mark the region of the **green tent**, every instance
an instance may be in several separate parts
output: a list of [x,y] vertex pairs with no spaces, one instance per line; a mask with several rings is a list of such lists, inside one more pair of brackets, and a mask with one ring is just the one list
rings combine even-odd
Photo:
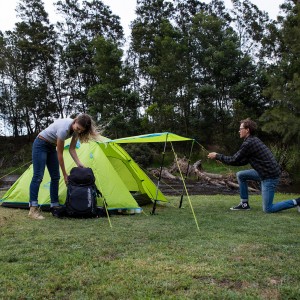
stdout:
[[[183,137],[169,132],[164,132],[162,133],[155,133],[147,134],[136,136],[117,139],[114,140],[115,143],[159,143],[164,143],[164,147],[162,159],[161,163],[159,176],[157,184],[157,191],[159,191],[163,165],[164,165],[164,159],[166,148],[167,143],[177,142],[188,141],[192,141],[192,147],[191,145],[190,155],[191,155],[193,147],[195,140],[190,138]],[[156,204],[159,200],[158,197],[154,197],[154,203],[152,211],[152,214],[155,214]],[[179,206],[180,209],[182,207],[183,195],[182,193]],[[172,144],[172,149],[176,159],[176,155]],[[184,184],[184,188],[187,194],[188,194],[186,187]],[[189,166],[188,164],[187,173],[188,173]],[[184,178],[182,177],[182,178],[184,182]],[[190,157],[189,160],[190,162]]]
[[[86,167],[92,168],[96,178],[96,185],[104,197],[98,199],[98,206],[104,206],[103,200],[105,199],[108,210],[127,209],[135,209],[144,203],[156,200],[163,202],[167,202],[165,196],[159,191],[157,187],[145,173],[134,161],[124,149],[112,140],[105,139],[101,142],[90,141],[89,143],[77,143],[76,150],[79,158]],[[1,200],[1,205],[8,207],[28,207],[29,199],[29,187],[33,172],[32,164],[23,174],[3,196]],[[38,199],[41,206],[45,208],[49,207],[50,201],[50,177],[46,168],[43,180],[41,184]],[[64,156],[66,170],[70,171],[75,164],[70,155],[68,149],[70,140],[68,140],[65,147]],[[59,186],[59,203],[64,204],[67,190],[63,178],[61,178]]]
[[113,140],[114,143],[119,143],[117,144],[124,143],[163,143],[172,142],[189,141],[193,141],[193,139],[184,137],[168,132],[164,132],[162,133],[154,133],[141,135],[129,137],[122,138]]

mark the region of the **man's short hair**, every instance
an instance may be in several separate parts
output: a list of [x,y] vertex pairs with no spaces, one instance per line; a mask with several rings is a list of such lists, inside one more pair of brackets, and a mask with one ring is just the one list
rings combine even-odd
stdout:
[[249,118],[242,120],[240,122],[241,125],[242,123],[244,128],[249,129],[249,133],[252,135],[255,134],[256,130],[257,130],[257,126],[256,122],[255,122]]

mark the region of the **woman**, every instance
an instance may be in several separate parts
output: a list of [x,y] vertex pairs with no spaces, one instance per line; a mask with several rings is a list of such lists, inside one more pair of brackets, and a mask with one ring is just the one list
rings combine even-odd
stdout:
[[45,167],[47,166],[51,179],[50,188],[51,210],[59,207],[58,193],[59,181],[60,178],[59,165],[61,169],[66,185],[68,181],[68,175],[66,171],[63,157],[64,143],[66,139],[72,137],[69,149],[70,154],[78,167],[84,167],[77,155],[75,148],[77,141],[83,142],[87,142],[92,139],[98,139],[99,134],[91,117],[86,114],[80,114],[74,119],[69,118],[59,119],[55,121],[38,135],[33,144],[32,154],[33,168],[33,177],[30,186],[30,206],[29,217],[40,220],[45,218],[40,213],[38,206],[38,198],[39,188],[43,178]]

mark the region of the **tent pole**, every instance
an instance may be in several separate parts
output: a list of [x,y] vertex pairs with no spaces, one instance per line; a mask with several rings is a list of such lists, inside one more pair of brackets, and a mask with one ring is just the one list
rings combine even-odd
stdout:
[[[192,153],[195,140],[193,140],[190,151],[188,162],[187,169],[185,175],[184,180],[186,180],[188,175],[189,169],[191,158]],[[183,199],[184,189],[185,191],[184,187],[183,185],[183,187],[180,200],[179,208],[183,207],[182,206]]]
[[157,202],[158,194],[160,183],[162,172],[163,167],[164,163],[164,160],[166,148],[168,136],[168,133],[167,133],[165,142],[164,146],[164,150],[163,150],[161,163],[159,177],[157,184],[156,192],[156,196],[154,200],[153,208],[151,214],[153,215],[155,214],[156,206]]
[[112,225],[109,214],[107,207],[108,206],[106,201],[104,197],[104,200],[103,201],[106,213],[110,227],[112,228]]

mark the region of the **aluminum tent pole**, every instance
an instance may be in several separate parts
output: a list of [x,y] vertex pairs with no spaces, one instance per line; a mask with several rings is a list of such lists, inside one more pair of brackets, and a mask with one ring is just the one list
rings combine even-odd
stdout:
[[156,195],[154,201],[153,208],[151,214],[154,215],[155,213],[157,201],[158,193],[161,179],[163,166],[164,162],[166,148],[168,137],[168,132],[166,135],[166,138],[164,146],[164,150],[163,150],[161,163],[159,176],[157,184],[156,193]]
[[[186,173],[184,179],[185,180],[186,180],[188,175],[189,169],[191,158],[192,153],[195,140],[193,138],[193,140],[190,151],[188,162]],[[183,187],[180,200],[179,208],[183,207],[182,206],[183,199],[185,188],[184,190],[184,185]]]

